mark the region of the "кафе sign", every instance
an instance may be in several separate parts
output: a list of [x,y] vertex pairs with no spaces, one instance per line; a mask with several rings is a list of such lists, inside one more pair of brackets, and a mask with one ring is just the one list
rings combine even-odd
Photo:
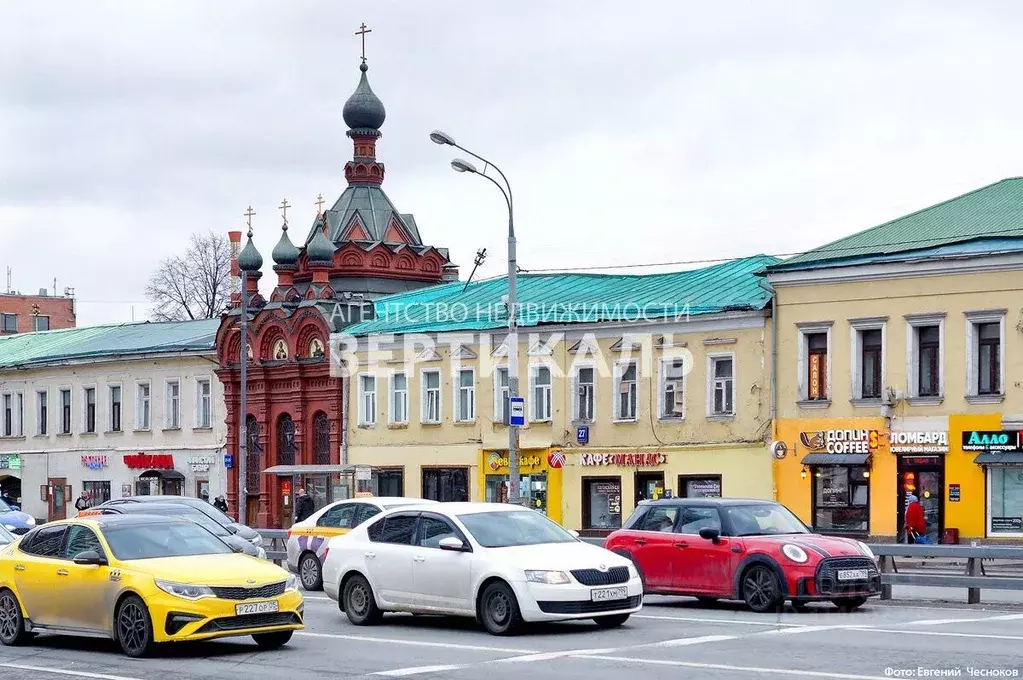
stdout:
[[581,453],[579,456],[580,464],[584,466],[606,466],[639,467],[664,465],[667,461],[667,455],[660,453]]

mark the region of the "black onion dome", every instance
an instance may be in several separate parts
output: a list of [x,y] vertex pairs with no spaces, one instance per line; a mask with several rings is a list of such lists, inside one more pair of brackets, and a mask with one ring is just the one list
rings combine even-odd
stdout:
[[317,228],[315,234],[306,247],[306,254],[310,263],[331,263],[335,250],[334,246],[326,237],[321,229]]
[[285,223],[282,227],[282,234],[279,241],[272,251],[271,256],[276,264],[284,266],[296,264],[300,256],[300,252],[296,246],[294,246],[287,234],[288,227]]
[[343,108],[343,119],[350,129],[367,129],[378,130],[384,123],[386,116],[384,105],[371,89],[367,77],[368,65],[364,63],[359,66],[362,73],[357,89],[346,102]]
[[252,234],[250,230],[246,245],[238,256],[238,265],[241,270],[251,272],[259,271],[263,263],[262,257],[254,245],[252,239]]

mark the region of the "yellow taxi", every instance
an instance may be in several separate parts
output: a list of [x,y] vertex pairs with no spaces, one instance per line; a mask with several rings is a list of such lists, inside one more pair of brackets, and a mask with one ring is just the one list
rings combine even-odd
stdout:
[[361,497],[328,504],[306,519],[296,523],[287,531],[286,548],[286,564],[292,572],[298,574],[304,589],[311,591],[322,590],[322,566],[326,558],[330,539],[345,534],[374,516],[388,509],[399,506],[437,503],[435,501],[402,497]]
[[294,631],[304,629],[304,600],[296,578],[270,562],[236,552],[204,528],[184,518],[135,515],[101,515],[54,522],[39,526],[9,545],[0,546],[0,643],[8,646],[23,643],[38,633],[105,635],[115,640],[128,657],[146,657],[158,644],[250,635],[261,649],[277,649],[288,643]]

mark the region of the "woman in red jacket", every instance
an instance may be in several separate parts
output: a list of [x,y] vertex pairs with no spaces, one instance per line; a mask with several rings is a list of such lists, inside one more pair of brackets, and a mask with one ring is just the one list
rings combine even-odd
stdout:
[[906,509],[905,522],[907,537],[907,543],[915,543],[917,536],[927,535],[927,528],[923,506],[915,495],[909,494],[907,497],[908,504]]

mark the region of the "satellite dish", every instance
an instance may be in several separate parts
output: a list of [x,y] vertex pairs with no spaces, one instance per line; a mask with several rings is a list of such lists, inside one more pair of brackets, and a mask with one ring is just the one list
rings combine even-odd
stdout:
[[769,448],[773,457],[777,460],[784,459],[787,454],[787,446],[783,441],[777,440],[771,443]]

